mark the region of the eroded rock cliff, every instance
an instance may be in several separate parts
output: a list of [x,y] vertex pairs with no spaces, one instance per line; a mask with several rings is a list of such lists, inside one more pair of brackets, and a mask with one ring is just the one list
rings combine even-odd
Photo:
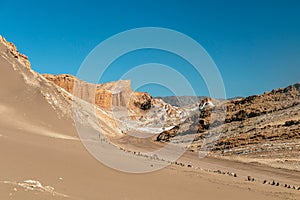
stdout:
[[44,74],[43,76],[57,85],[64,89],[68,92],[76,96],[89,102],[94,103],[102,108],[107,110],[111,110],[113,106],[116,107],[122,106],[123,107],[127,107],[133,110],[139,109],[143,110],[147,110],[151,108],[152,102],[152,97],[148,93],[140,92],[136,92],[132,91],[131,86],[129,80],[119,80],[119,81],[102,84],[93,84],[82,81],[71,75],[64,74],[62,75],[56,75]]

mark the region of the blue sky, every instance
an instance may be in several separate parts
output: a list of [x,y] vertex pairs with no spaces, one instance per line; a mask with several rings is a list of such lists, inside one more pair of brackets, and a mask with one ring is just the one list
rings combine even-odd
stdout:
[[[183,33],[191,37],[203,46],[215,62],[222,76],[228,97],[239,96],[246,96],[289,85],[300,81],[300,1],[268,1],[264,0],[242,1],[219,1],[215,0],[195,1],[107,1],[20,1],[0,0],[0,32],[6,39],[15,43],[20,51],[29,56],[33,69],[41,73],[59,74],[63,73],[76,75],[81,64],[90,51],[102,41],[120,32],[139,27],[162,27],[172,29]],[[173,65],[178,68],[182,68],[185,74],[195,87],[197,95],[209,95],[202,79],[193,76],[193,71],[189,70],[188,64],[181,60],[164,52],[147,50],[130,54],[121,58],[115,62],[116,69],[108,71],[106,77],[101,81],[111,81],[120,78],[121,72],[135,65],[150,62],[155,62]],[[152,85],[141,87],[140,90],[146,90],[154,96],[168,95],[172,94],[168,89]],[[185,95],[184,91],[179,95]]]

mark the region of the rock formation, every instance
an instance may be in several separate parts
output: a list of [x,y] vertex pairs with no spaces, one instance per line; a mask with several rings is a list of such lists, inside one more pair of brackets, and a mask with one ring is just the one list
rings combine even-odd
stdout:
[[[102,84],[92,84],[82,81],[71,75],[56,75],[44,74],[43,76],[57,85],[64,89],[68,92],[77,96],[80,98],[92,103],[94,103],[100,107],[107,110],[111,110],[113,105],[119,107],[119,106],[128,107],[134,110],[134,107],[138,108],[142,110],[147,110],[151,108],[152,97],[148,93],[140,92],[134,92],[131,90],[130,81],[128,80],[119,80],[119,81]],[[76,91],[73,90],[76,84]]]
[[18,59],[19,62],[23,64],[28,68],[30,68],[30,63],[27,56],[23,54],[22,54],[19,52],[14,44],[10,42],[7,42],[4,37],[0,36],[0,42],[3,44],[7,47],[7,51],[12,55],[13,55],[14,58]]
[[280,110],[287,109],[296,105],[300,104],[300,82],[295,84],[287,87],[283,89],[275,89],[270,92],[266,92],[261,95],[255,95],[244,98],[233,100],[227,102],[227,113],[226,122],[228,123],[234,121],[240,121],[244,120],[248,118],[255,117],[264,114],[275,112]]
[[[193,133],[194,142],[187,148],[192,151],[199,151],[205,143],[207,149],[211,150],[210,154],[216,156],[232,156],[239,155],[239,159],[252,159],[263,158],[264,165],[267,163],[266,158],[273,159],[287,158],[285,163],[272,163],[272,166],[295,169],[295,166],[299,166],[298,156],[300,149],[300,82],[296,84],[283,88],[273,90],[260,95],[256,95],[244,98],[228,100],[204,99],[199,103],[199,112],[189,117],[183,122],[177,124],[173,129],[164,131],[156,137],[156,141],[165,142],[178,142],[174,136],[184,137]],[[208,107],[203,106],[209,101],[216,106]],[[219,114],[222,110],[226,111],[224,118],[220,118]],[[182,127],[188,125],[189,129],[182,129]],[[215,140],[210,140],[210,138],[218,138]]]

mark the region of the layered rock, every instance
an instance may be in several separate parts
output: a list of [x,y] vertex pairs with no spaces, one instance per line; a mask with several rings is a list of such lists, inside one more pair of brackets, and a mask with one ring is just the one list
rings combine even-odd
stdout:
[[[195,135],[195,139],[192,145],[188,148],[193,151],[201,151],[204,144],[210,151],[210,154],[216,156],[234,157],[244,162],[261,162],[272,166],[295,169],[295,163],[299,162],[300,140],[300,84],[296,83],[283,89],[278,89],[267,92],[261,95],[258,95],[222,102],[227,111],[224,123],[214,120],[209,123],[209,129],[204,129]],[[219,138],[211,142],[207,142],[211,138]],[[277,163],[282,159],[288,162]]]
[[[270,158],[277,158],[288,157],[293,159],[298,155],[300,148],[300,84],[297,83],[282,89],[278,89],[259,95],[230,100],[203,99],[199,106],[199,112],[178,125],[172,129],[164,131],[156,137],[156,140],[162,142],[180,142],[184,141],[183,137],[193,134],[194,142],[187,148],[193,151],[211,150],[211,155],[219,155],[226,156],[243,155],[248,157],[259,158],[264,155]],[[206,107],[202,106],[210,100],[216,106],[212,108]],[[189,126],[188,130],[180,128],[185,125]],[[223,118],[218,115],[225,111]]]
[[274,112],[292,107],[300,103],[300,82],[295,84],[287,87],[274,90],[270,92],[266,92],[261,95],[255,95],[244,98],[229,101],[226,103],[227,109],[227,113],[226,122],[228,123],[234,121],[240,121],[244,120],[248,118],[255,117],[260,115]]
[[216,143],[214,150],[226,150],[238,147],[242,147],[245,146],[262,144],[267,142],[269,143],[279,141],[284,141],[289,140],[300,139],[300,120],[290,120],[281,124],[271,125],[266,125],[262,127],[254,127],[246,132],[244,133],[238,134],[238,135],[234,137],[222,138]]
[[43,76],[47,79],[64,89],[68,92],[76,96],[89,102],[94,103],[100,107],[107,110],[111,110],[113,106],[116,107],[127,107],[133,110],[137,108],[143,110],[147,110],[151,108],[152,97],[148,93],[140,92],[134,92],[131,90],[130,81],[128,80],[119,80],[119,81],[102,84],[93,84],[82,81],[71,75],[54,75],[44,74]]

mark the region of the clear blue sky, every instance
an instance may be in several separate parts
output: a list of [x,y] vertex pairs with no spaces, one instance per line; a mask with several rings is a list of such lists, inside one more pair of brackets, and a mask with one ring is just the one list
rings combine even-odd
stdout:
[[[115,1],[46,1],[0,0],[0,34],[16,44],[20,51],[29,56],[33,69],[41,73],[61,74],[59,73],[75,74],[84,59],[93,48],[102,41],[115,34],[129,29],[141,27],[163,27],[179,31],[191,37],[201,44],[211,56],[219,68],[224,81],[228,97],[239,96],[245,96],[260,93],[274,88],[283,87],[300,81],[300,1],[268,1],[264,0],[240,1],[221,0],[193,1],[154,1],[139,0]],[[140,64],[152,61],[159,62],[159,51],[152,51],[149,59],[149,53],[137,52],[133,59],[120,58],[117,62],[124,66]],[[156,87],[142,87],[155,96],[171,94]],[[207,91],[200,80],[193,80],[201,85],[197,90],[197,95],[207,95]],[[118,73],[112,70],[104,81],[112,81],[118,78]],[[168,54],[163,52],[163,63],[168,63]],[[177,66],[185,64],[179,59],[176,60]],[[186,75],[193,77],[191,72]],[[141,59],[137,59],[140,55]]]

